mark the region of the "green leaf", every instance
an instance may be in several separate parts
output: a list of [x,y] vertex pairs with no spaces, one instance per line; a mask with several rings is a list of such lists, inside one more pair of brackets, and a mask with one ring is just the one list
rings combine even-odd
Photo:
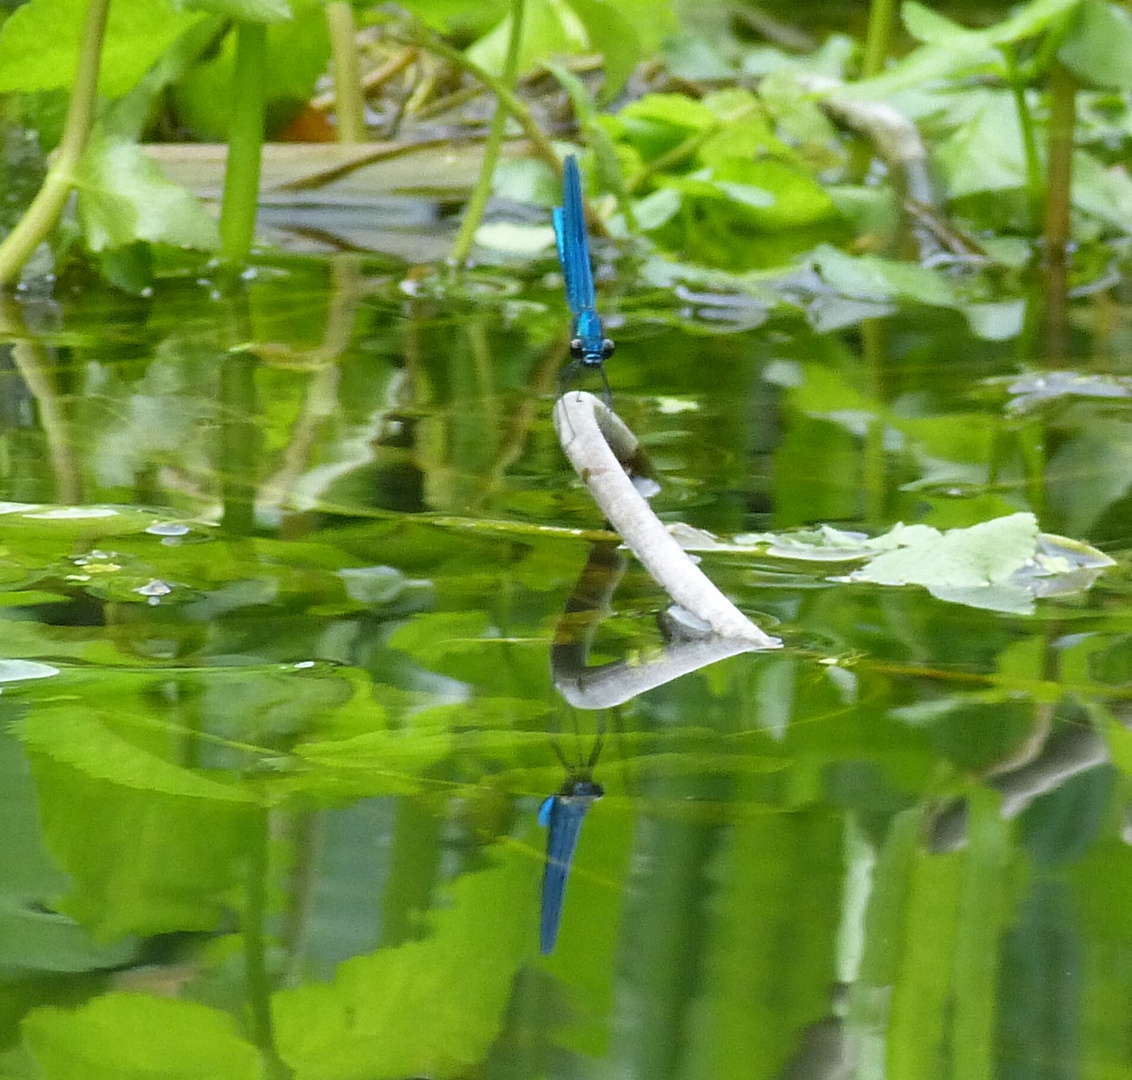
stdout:
[[1011,44],[1043,34],[1055,20],[1079,4],[1082,0],[1034,0],[1019,6],[1011,16],[982,30],[969,30],[934,12],[913,0],[906,0],[901,9],[902,20],[909,33],[920,41],[931,44],[965,47],[972,43],[998,46]]
[[257,801],[250,792],[231,783],[211,778],[201,771],[189,769],[172,763],[138,746],[117,734],[102,722],[97,712],[84,704],[40,706],[14,728],[22,742],[60,762],[68,764],[93,777],[134,789],[213,800],[247,803]]
[[1009,91],[987,91],[983,105],[972,118],[960,126],[935,149],[934,159],[940,170],[950,199],[980,192],[1010,190],[1023,187],[1026,181],[1023,144],[1016,106]]
[[973,33],[969,30],[913,0],[908,0],[901,7],[901,17],[906,29],[911,36],[922,43],[939,44],[948,44],[962,41]]
[[[326,69],[331,54],[324,6],[321,0],[291,0],[293,18],[267,26],[267,74],[263,87],[268,109],[268,130],[274,131],[290,120],[296,110],[308,101],[318,79]],[[231,92],[237,35],[227,34],[216,57],[193,67],[174,86],[172,92],[179,118],[199,139],[226,140],[231,104]]]
[[512,847],[489,869],[460,876],[451,887],[445,905],[431,914],[428,938],[347,960],[338,966],[332,983],[313,983],[273,994],[272,1010],[279,1053],[301,1080],[343,1080],[375,1076],[449,1076],[461,1074],[480,1063],[502,1028],[518,970],[534,949],[537,861]]
[[[591,49],[601,53],[604,61],[604,80],[600,96],[601,101],[609,101],[623,88],[636,64],[643,58],[645,52],[637,26],[618,7],[606,0],[569,0],[571,6],[583,22]],[[649,19],[641,23],[647,26]]]
[[1058,50],[1058,58],[1081,78],[1096,85],[1127,90],[1132,89],[1132,18],[1126,8],[1098,0],[1085,0],[1069,32]]
[[167,180],[156,163],[149,159],[137,144],[114,138],[93,137],[77,170],[76,180],[79,191],[78,215],[89,247],[96,252],[122,247],[141,241],[202,250],[212,250],[220,246],[217,225],[203,207],[189,192]]
[[[0,92],[28,92],[70,87],[74,79],[87,0],[31,0],[9,15],[0,31]],[[197,13],[183,12],[167,0],[132,0],[126,3],[111,3],[102,54],[99,88],[101,93],[115,99],[130,90],[176,39],[203,16]]]
[[1132,180],[1123,168],[1117,165],[1107,166],[1087,151],[1079,150],[1073,154],[1073,181],[1071,197],[1074,208],[1090,215],[1108,227],[1122,233],[1132,233]]
[[86,1080],[193,1080],[207,1076],[211,1080],[261,1080],[263,1074],[259,1051],[238,1034],[233,1018],[222,1011],[195,1002],[141,994],[109,992],[76,1009],[45,1007],[34,1010],[24,1021],[21,1030],[45,1077],[57,1080],[82,1077]]
[[257,812],[246,804],[215,798],[174,795],[102,779],[26,745],[27,757],[36,785],[45,845],[71,883],[58,908],[76,920],[98,941],[115,941],[129,934],[149,935],[184,930],[213,931],[226,911],[246,855],[249,815]]
[[[563,20],[563,8],[544,0],[528,0],[523,21],[523,30],[518,59],[518,72],[523,73],[529,71],[539,62],[540,58],[558,52],[574,52],[584,50],[585,43],[579,27],[573,20]],[[468,48],[466,54],[469,60],[495,75],[502,75],[512,31],[512,18],[509,12],[500,19],[498,24]]]
[[811,262],[824,280],[841,295],[860,300],[883,302],[899,299],[937,306],[954,306],[961,298],[955,286],[937,273],[920,265],[872,255],[851,256],[828,244],[822,244],[812,253]]
[[292,12],[287,0],[188,0],[187,7],[222,15],[241,21],[270,24],[287,21],[293,17]]
[[926,587],[933,596],[975,607],[1028,614],[1033,608],[1031,594],[1010,579],[1033,559],[1037,549],[1038,532],[1036,519],[1029,513],[1019,513],[970,527],[926,537],[923,541],[881,554],[866,567],[851,574],[847,580],[888,585],[917,584]]

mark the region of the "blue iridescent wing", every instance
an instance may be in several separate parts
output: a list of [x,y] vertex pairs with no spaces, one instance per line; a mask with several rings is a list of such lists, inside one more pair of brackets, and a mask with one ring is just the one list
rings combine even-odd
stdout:
[[548,827],[546,862],[542,880],[540,926],[540,952],[545,955],[552,953],[556,944],[562,912],[566,886],[582,823],[591,803],[592,798],[574,798],[554,796],[545,801],[540,811],[539,820]]
[[585,310],[593,310],[596,305],[595,289],[587,234],[580,174],[575,156],[569,154],[564,162],[563,206],[554,210],[553,219],[560,261],[565,281],[568,305],[575,317]]

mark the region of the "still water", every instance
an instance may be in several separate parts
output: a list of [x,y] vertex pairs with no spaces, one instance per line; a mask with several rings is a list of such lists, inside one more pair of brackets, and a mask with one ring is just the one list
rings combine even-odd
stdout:
[[[361,1079],[416,1077],[1122,1077],[1132,1070],[1131,690],[1132,618],[1126,572],[1132,525],[1127,296],[1103,292],[1074,307],[1071,370],[1019,382],[1044,365],[1023,334],[982,333],[957,310],[824,303],[768,316],[736,300],[643,289],[601,296],[619,350],[608,366],[616,407],[649,454],[659,516],[741,543],[699,554],[708,576],[784,649],[731,657],[602,712],[568,708],[551,679],[551,646],[593,551],[611,551],[600,513],[565,459],[550,421],[554,383],[567,355],[564,310],[551,252],[532,281],[482,270],[457,289],[370,256],[264,261],[238,290],[205,278],[168,281],[138,300],[86,286],[5,310],[0,449],[0,1076]],[[870,578],[867,542],[902,523],[952,531],[1004,520],[1033,548],[1035,530],[1098,546],[1116,563],[1090,576],[1059,553],[974,589],[963,574],[1001,548],[930,542],[913,561],[933,571],[928,586]],[[635,560],[615,556],[606,617],[590,630],[589,664],[650,662],[666,643],[657,619],[670,602]],[[553,953],[540,956],[541,802],[589,767],[605,798],[587,804]]]

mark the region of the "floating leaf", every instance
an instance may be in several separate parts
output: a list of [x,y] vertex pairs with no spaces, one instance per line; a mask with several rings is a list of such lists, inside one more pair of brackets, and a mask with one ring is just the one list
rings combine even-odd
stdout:
[[1068,592],[1090,585],[1102,568],[1114,563],[1098,550],[1063,538],[1040,534],[1033,514],[1020,513],[960,529],[924,536],[917,542],[880,555],[866,567],[854,572],[845,580],[890,585],[920,584],[938,598],[979,608],[1020,613],[1032,612],[1034,596],[1058,595],[1062,588]]
[[1029,513],[1019,513],[942,533],[928,525],[897,526],[876,538],[823,525],[815,530],[779,534],[769,533],[739,534],[729,543],[683,525],[668,527],[685,550],[724,553],[757,552],[768,556],[811,563],[868,561],[866,566],[839,580],[887,585],[921,584],[936,597],[980,608],[1026,613],[1032,610],[1034,597],[1066,595],[1087,589],[1113,560],[1091,546],[1067,538],[1038,532],[1036,519]]

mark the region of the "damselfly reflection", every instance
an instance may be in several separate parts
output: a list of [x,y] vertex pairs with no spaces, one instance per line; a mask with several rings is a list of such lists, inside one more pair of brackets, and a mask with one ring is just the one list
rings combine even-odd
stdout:
[[604,796],[604,788],[593,780],[592,773],[602,749],[604,732],[600,728],[591,753],[584,765],[571,765],[565,758],[558,744],[554,743],[555,751],[567,771],[567,778],[557,793],[544,800],[539,811],[539,824],[548,829],[546,856],[542,880],[540,926],[540,951],[544,956],[552,953],[556,945],[567,883],[582,824],[590,806]]

